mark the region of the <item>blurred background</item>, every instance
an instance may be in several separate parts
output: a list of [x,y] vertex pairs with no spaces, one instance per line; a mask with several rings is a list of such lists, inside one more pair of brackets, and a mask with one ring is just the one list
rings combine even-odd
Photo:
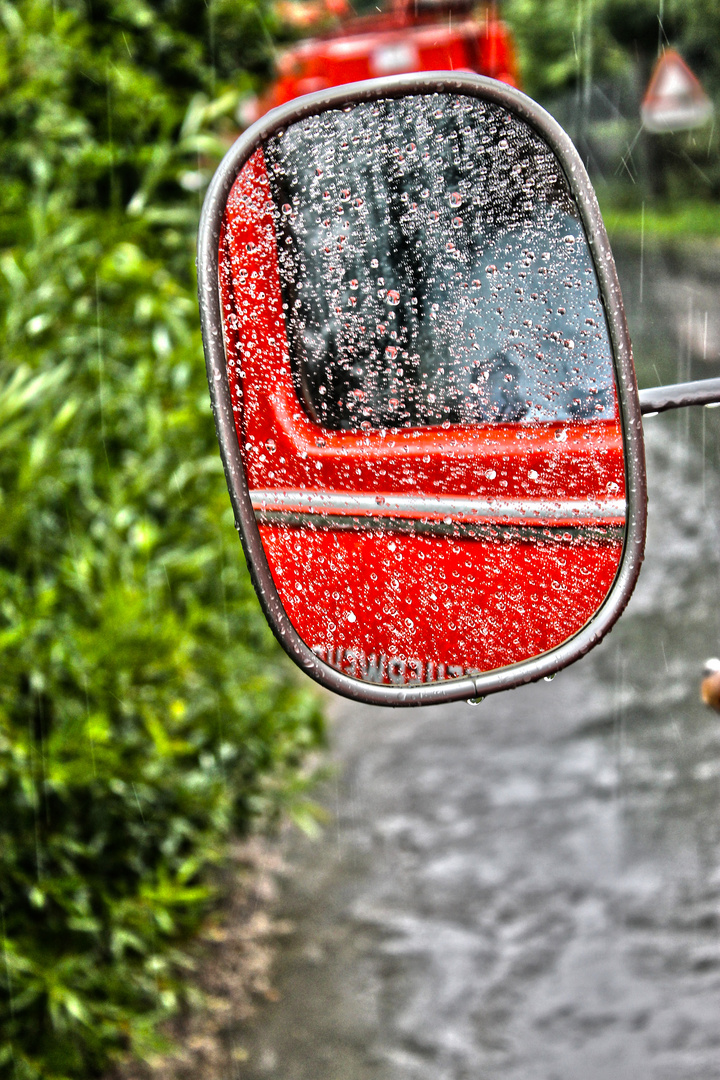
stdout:
[[[470,705],[398,713],[321,699],[285,662],[260,614],[234,531],[205,385],[194,279],[195,232],[205,188],[224,151],[247,122],[278,100],[313,88],[312,59],[356,32],[386,35],[369,74],[417,68],[414,28],[433,27],[442,48],[468,23],[489,48],[462,64],[519,84],[553,113],[576,141],[594,181],[617,260],[641,386],[720,374],[720,154],[712,114],[683,129],[654,133],[641,124],[641,105],[658,58],[675,49],[716,106],[720,95],[720,9],[709,0],[511,0],[490,9],[459,3],[348,7],[343,1],[7,0],[0,2],[0,310],[0,935],[0,1076],[21,1080],[150,1075],[409,1080],[503,1077],[710,1079],[720,1075],[720,729],[697,698],[702,662],[719,651],[719,413],[704,408],[645,419],[651,499],[646,563],[628,612],[600,648],[552,682]],[[289,820],[300,826],[284,844],[286,870],[274,850],[247,838]],[[283,929],[274,979],[269,981],[263,942]],[[329,714],[333,723],[330,777],[317,787]],[[282,900],[265,914],[277,878]]]

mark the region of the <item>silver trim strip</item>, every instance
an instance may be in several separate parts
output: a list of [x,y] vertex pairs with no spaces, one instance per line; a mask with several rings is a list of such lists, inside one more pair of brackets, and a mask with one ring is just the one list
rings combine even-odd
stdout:
[[461,521],[450,519],[439,519],[338,515],[285,511],[255,510],[257,524],[293,528],[307,528],[311,530],[390,533],[413,535],[440,536],[500,543],[514,543],[573,544],[579,542],[614,543],[624,540],[625,524],[580,522],[553,524],[533,522],[515,523],[492,521]]
[[590,500],[554,500],[473,499],[451,496],[368,495],[356,493],[258,489],[249,491],[255,514],[272,512],[328,514],[377,517],[449,518],[459,520],[499,519],[517,521],[565,522],[583,520],[625,519],[627,507],[624,499]]

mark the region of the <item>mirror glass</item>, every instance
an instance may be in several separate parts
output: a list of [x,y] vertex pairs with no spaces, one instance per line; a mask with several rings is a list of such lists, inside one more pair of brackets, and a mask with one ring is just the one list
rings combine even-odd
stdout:
[[612,587],[622,556],[626,513],[623,445],[611,343],[592,256],[568,182],[553,152],[531,127],[503,108],[471,96],[433,92],[340,107],[296,122],[269,138],[245,164],[229,196],[223,224],[220,262],[225,344],[237,431],[264,550],[280,597],[299,636],[328,664],[358,679],[391,684],[433,682],[503,667],[547,652],[576,633],[596,612]]

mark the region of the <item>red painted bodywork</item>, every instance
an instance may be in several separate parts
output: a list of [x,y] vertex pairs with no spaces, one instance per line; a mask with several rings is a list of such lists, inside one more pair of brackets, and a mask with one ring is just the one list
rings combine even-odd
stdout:
[[[260,530],[273,578],[293,625],[306,643],[347,673],[386,682],[426,681],[505,666],[546,652],[577,632],[591,618],[608,593],[620,563],[623,541],[587,537],[547,540],[535,538],[498,541],[395,530],[337,529],[304,525],[261,524]],[[289,360],[270,193],[262,151],[258,149],[239,175],[227,203],[220,253],[221,279],[229,379],[239,441],[251,489],[374,494],[379,502],[391,495],[563,500],[603,500],[625,496],[623,441],[617,407],[615,420],[541,424],[502,423],[344,432],[326,430],[308,418],[295,392]],[[593,522],[575,514],[566,526],[624,526],[622,517]]]
[[489,6],[480,17],[468,17],[467,11],[453,12],[454,4],[422,6],[402,0],[386,12],[343,20],[340,26],[318,37],[299,43],[281,56],[278,65],[278,77],[247,118],[256,119],[270,109],[302,95],[335,86],[395,73],[445,70],[477,72],[517,87],[518,83],[514,46],[508,29]]

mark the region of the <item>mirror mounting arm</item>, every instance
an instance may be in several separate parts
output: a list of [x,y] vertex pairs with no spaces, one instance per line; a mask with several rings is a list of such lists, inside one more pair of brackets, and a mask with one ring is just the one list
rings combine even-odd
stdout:
[[645,389],[639,391],[641,415],[650,415],[682,407],[716,404],[720,405],[720,377]]

